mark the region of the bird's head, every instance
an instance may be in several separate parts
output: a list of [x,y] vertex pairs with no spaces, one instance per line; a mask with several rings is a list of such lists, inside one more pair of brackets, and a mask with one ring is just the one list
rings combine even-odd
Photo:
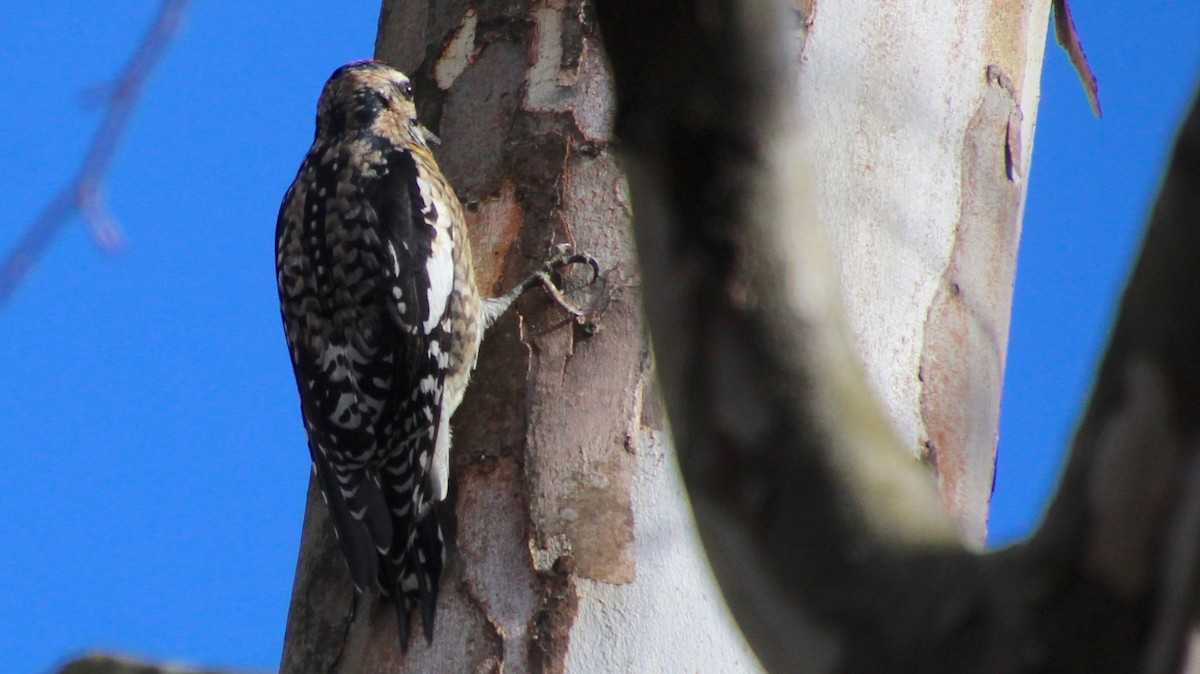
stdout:
[[404,133],[423,145],[436,144],[437,138],[419,123],[414,98],[413,86],[408,77],[399,71],[379,61],[358,61],[340,67],[331,76],[325,85],[318,104],[316,136],[333,137],[367,131],[383,134]]

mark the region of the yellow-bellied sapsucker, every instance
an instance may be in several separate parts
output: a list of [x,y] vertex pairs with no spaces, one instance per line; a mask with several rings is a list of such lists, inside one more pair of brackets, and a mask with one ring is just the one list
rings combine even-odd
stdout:
[[363,61],[338,68],[325,85],[318,104],[316,137],[283,201],[276,228],[277,279],[284,327],[297,381],[314,473],[324,496],[357,593],[376,584],[395,601],[402,649],[407,649],[410,611],[419,605],[426,639],[431,641],[445,548],[434,505],[446,495],[449,466],[450,418],[461,401],[486,327],[525,289],[548,279],[547,270],[573,262],[596,263],[586,256],[564,254],[504,297],[483,300],[477,292],[462,206],[429,150],[436,137],[419,123],[408,77],[381,62]]

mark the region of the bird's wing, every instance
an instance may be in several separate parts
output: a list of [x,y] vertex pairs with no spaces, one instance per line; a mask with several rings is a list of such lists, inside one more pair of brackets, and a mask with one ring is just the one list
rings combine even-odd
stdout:
[[[430,465],[444,413],[443,388],[449,361],[449,321],[455,280],[449,213],[438,200],[436,174],[427,174],[418,168],[419,161],[410,150],[397,150],[387,155],[387,171],[372,202],[378,214],[384,249],[391,255],[384,275],[390,281],[382,298],[397,330],[396,369],[392,378],[392,404],[385,408],[381,423],[391,442],[382,474],[383,492],[393,517],[394,541],[380,573],[387,573],[398,595],[408,595],[421,605],[426,636],[431,638],[438,582],[442,567],[442,537],[431,503]],[[409,602],[396,596],[402,643],[407,643]]]
[[360,591],[370,587],[378,576],[378,550],[388,547],[395,534],[377,475],[364,468],[376,451],[374,423],[391,387],[379,385],[379,310],[352,299],[361,296],[370,303],[373,281],[369,214],[357,202],[357,190],[346,187],[354,169],[345,157],[315,148],[303,164],[281,207],[277,227],[277,271],[284,327],[292,357],[314,469],[355,584]]

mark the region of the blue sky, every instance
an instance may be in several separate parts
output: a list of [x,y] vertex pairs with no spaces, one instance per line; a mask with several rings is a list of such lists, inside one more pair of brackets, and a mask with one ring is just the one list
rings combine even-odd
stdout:
[[[294,387],[279,325],[273,274],[273,230],[278,204],[310,140],[316,94],[334,66],[372,53],[378,2],[243,3],[195,0],[179,37],[152,81],[108,178],[109,203],[129,239],[117,258],[99,254],[77,221],[66,229],[0,317],[0,541],[0,646],[8,672],[46,672],[66,657],[95,647],[216,666],[271,670],[278,662],[297,550],[308,469]],[[997,543],[1019,537],[1034,525],[1053,484],[1069,436],[1177,125],[1196,84],[1200,59],[1200,4],[1192,0],[1150,0],[1133,11],[1120,3],[1077,1],[1076,19],[1100,83],[1106,118],[1096,121],[1064,56],[1052,45],[1046,64],[1017,287],[992,531]],[[2,253],[75,171],[100,115],[78,105],[80,92],[114,77],[155,13],[158,0],[127,0],[121,3],[8,3],[0,34],[0,146],[8,216],[0,226]]]

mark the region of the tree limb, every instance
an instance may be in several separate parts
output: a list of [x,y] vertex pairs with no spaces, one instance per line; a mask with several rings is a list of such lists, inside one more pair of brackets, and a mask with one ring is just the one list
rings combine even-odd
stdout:
[[1045,563],[1078,568],[1093,579],[1111,602],[1134,608],[1152,625],[1153,645],[1142,657],[1143,672],[1175,672],[1182,656],[1180,640],[1192,623],[1198,599],[1200,522],[1196,512],[1200,493],[1200,341],[1200,285],[1196,281],[1196,266],[1200,258],[1200,103],[1199,93],[1180,134],[1116,323],[1088,407],[1076,435],[1065,475],[1044,523],[1024,553]]
[[1089,672],[1168,671],[1177,666],[1196,603],[1197,473],[1193,466],[1200,395],[1200,284],[1195,283],[1199,210],[1179,186],[1196,184],[1195,130],[1185,132],[1150,232],[1059,499],[1044,528],[1030,544],[990,556],[963,550],[920,465],[904,457],[865,382],[838,300],[837,277],[803,188],[802,147],[796,140],[786,17],[777,3],[755,1],[654,5],[612,0],[597,3],[602,32],[614,70],[618,102],[616,129],[629,172],[647,312],[682,468],[708,554],[732,610],[762,662],[772,671]]

